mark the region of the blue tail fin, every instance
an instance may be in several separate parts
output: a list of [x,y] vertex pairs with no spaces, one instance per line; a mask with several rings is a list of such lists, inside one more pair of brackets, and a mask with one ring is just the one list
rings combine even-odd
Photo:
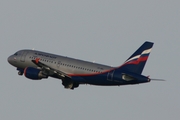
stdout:
[[153,46],[153,43],[151,42],[145,42],[142,46],[131,55],[119,69],[123,69],[134,73],[141,74],[148,58],[150,53]]

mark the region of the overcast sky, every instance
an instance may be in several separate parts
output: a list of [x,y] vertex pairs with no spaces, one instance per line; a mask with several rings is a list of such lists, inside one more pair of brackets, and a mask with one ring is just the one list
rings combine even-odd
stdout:
[[[180,54],[179,50],[180,42],[180,2],[176,0],[127,0],[123,2],[119,0],[92,0],[88,1],[80,0],[53,0],[49,1],[45,0],[0,0],[0,52],[1,56],[0,63],[1,68],[0,71],[1,75],[0,84],[0,120],[54,120],[58,119],[65,120],[130,120],[180,120],[180,112],[180,89],[179,64]],[[38,50],[95,62],[113,66],[119,66],[142,44],[147,40],[155,43],[148,61],[142,75],[150,75],[151,78],[161,78],[166,79],[166,82],[156,82],[152,81],[149,83],[137,85],[106,87],[87,85],[80,85],[78,89],[72,90],[64,89],[60,80],[52,78],[39,81],[33,81],[28,79],[23,76],[18,76],[16,69],[7,62],[7,57],[21,49],[30,49],[34,48]]]

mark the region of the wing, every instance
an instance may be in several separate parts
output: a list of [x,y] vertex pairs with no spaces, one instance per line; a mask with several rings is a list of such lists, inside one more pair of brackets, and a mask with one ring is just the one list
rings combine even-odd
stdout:
[[35,58],[37,59],[31,61],[35,64],[39,67],[40,67],[40,68],[43,73],[44,74],[50,76],[56,76],[61,79],[71,78],[72,77],[63,72],[56,69],[52,68],[49,66],[39,61],[41,59],[39,58]]
[[43,74],[49,76],[61,79],[62,81],[62,83],[65,88],[72,89],[77,88],[79,86],[79,82],[76,82],[71,79],[77,79],[75,80],[79,79],[83,81],[84,84],[84,79],[80,77],[72,77],[61,71],[53,68],[39,61],[40,59],[41,58],[37,58],[34,60],[31,61],[38,66],[41,70]]

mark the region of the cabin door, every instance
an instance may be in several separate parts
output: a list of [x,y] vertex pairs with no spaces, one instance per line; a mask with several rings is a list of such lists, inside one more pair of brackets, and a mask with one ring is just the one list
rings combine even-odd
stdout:
[[112,81],[113,81],[113,77],[114,73],[115,70],[110,71],[107,75],[107,80]]
[[21,62],[25,62],[25,59],[28,52],[27,51],[23,51],[20,59]]

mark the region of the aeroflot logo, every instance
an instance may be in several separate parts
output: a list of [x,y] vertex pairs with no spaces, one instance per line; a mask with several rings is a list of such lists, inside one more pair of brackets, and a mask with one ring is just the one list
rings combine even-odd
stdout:
[[49,55],[40,53],[35,53],[35,55],[39,55],[40,56],[52,58],[56,59],[56,57],[54,56]]

